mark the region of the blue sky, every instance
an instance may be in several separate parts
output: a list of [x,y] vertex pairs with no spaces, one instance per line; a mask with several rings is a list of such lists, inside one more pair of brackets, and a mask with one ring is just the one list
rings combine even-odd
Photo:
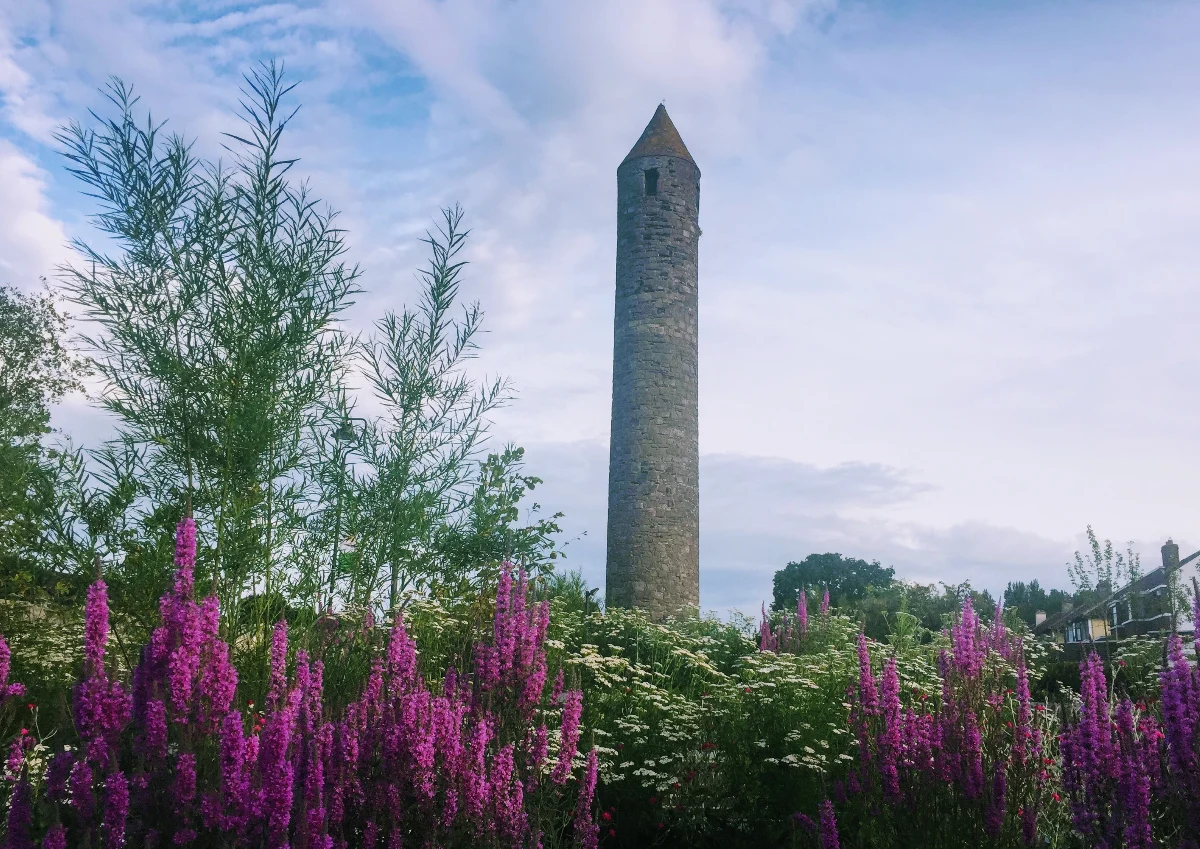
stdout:
[[[710,608],[756,610],[777,567],[827,549],[886,562],[910,580],[971,581],[996,592],[1011,578],[1066,585],[1065,565],[1090,522],[1102,537],[1132,541],[1149,564],[1169,534],[1189,553],[1200,543],[1197,496],[1200,348],[1190,331],[1200,325],[1200,91],[1200,7],[1186,3],[872,3],[688,0],[444,2],[349,0],[303,3],[120,3],[103,0],[29,1],[0,6],[0,282],[31,288],[68,257],[67,239],[87,235],[89,207],[63,169],[51,139],[54,128],[102,104],[98,88],[114,73],[132,84],[155,115],[217,157],[221,132],[235,128],[238,79],[257,60],[278,56],[301,83],[290,148],[316,192],[340,210],[366,290],[348,319],[358,328],[413,296],[420,235],[443,204],[462,202],[474,231],[466,290],[488,313],[480,369],[509,376],[521,395],[495,422],[495,440],[526,445],[530,469],[547,480],[537,500],[566,514],[569,561],[602,586],[615,237],[615,168],[662,99],[702,170],[701,269],[702,602]],[[56,417],[68,433],[94,435],[102,424],[75,398]]]

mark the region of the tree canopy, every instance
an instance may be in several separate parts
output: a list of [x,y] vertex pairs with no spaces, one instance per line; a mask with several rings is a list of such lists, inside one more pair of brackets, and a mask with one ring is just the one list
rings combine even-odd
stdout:
[[41,441],[49,431],[50,408],[69,392],[81,388],[80,379],[86,370],[81,361],[63,344],[68,320],[57,309],[50,293],[28,295],[10,287],[0,287],[0,585],[10,586],[14,577],[25,576],[16,583],[25,584],[30,578],[26,571],[44,555],[43,527],[55,504],[55,456]]
[[877,561],[868,562],[860,559],[844,557],[839,553],[809,554],[801,562],[790,562],[774,576],[774,608],[780,610],[794,609],[801,588],[810,592],[828,589],[833,604],[846,606],[865,597],[871,587],[887,587],[894,580],[894,568],[884,567]]
[[1057,589],[1046,590],[1040,585],[1039,580],[1035,579],[1028,583],[1023,581],[1009,582],[1003,596],[1005,608],[1016,608],[1019,618],[1032,627],[1035,623],[1037,611],[1043,611],[1049,615],[1061,612],[1064,602],[1071,600],[1071,594],[1063,590]]

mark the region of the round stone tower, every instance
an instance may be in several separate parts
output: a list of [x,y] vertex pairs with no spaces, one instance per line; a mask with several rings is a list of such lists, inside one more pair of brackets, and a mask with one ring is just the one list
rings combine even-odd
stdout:
[[659,105],[643,134],[617,169],[618,207],[615,321],[607,547],[606,604],[612,607],[637,607],[659,618],[699,604],[698,367],[698,250],[699,170],[663,106]]

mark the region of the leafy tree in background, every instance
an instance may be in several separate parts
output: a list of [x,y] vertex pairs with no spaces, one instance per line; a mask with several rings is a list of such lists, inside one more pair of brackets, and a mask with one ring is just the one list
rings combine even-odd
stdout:
[[[518,564],[536,576],[546,577],[562,553],[556,549],[554,536],[561,531],[557,523],[562,513],[540,518],[525,526],[519,524],[519,506],[527,491],[533,491],[542,479],[522,473],[524,449],[508,445],[503,453],[491,455],[479,465],[476,487],[458,511],[456,520],[443,526],[436,540],[436,548],[444,559],[444,566],[439,572],[440,582],[450,590],[463,590],[462,581],[470,576],[477,583],[497,580],[502,563],[506,560]],[[533,515],[541,509],[535,502],[529,509]]]
[[882,567],[878,561],[869,562],[854,558],[845,558],[839,553],[809,554],[801,562],[791,562],[774,575],[773,606],[776,610],[795,610],[800,589],[806,589],[810,596],[827,588],[833,605],[844,608],[864,598],[872,587],[881,588],[890,586],[894,577],[894,568]]
[[1044,611],[1048,616],[1061,612],[1064,602],[1071,601],[1072,595],[1064,590],[1052,589],[1048,592],[1040,585],[1039,580],[1035,579],[1028,583],[1022,581],[1010,582],[1005,589],[1003,601],[1006,608],[1016,608],[1018,617],[1032,628],[1035,624],[1037,610]]
[[1136,580],[1141,577],[1140,556],[1133,550],[1131,541],[1125,554],[1114,550],[1111,540],[1105,540],[1102,548],[1090,524],[1086,531],[1089,543],[1090,553],[1075,552],[1075,562],[1067,564],[1068,574],[1077,596],[1086,597],[1098,596]]
[[86,366],[64,344],[68,318],[59,312],[50,293],[28,295],[12,288],[0,287],[0,580],[11,593],[17,587],[9,586],[13,581],[32,582],[45,552],[45,531],[58,499],[57,475],[60,453],[43,445],[43,438],[49,433],[50,407],[70,392],[83,389],[80,380],[86,373]]
[[946,584],[924,584],[896,580],[886,586],[872,586],[863,598],[839,612],[859,620],[867,636],[880,641],[889,638],[903,617],[912,617],[912,630],[919,639],[925,639],[949,625],[952,616],[960,611],[964,600],[970,595],[975,609],[983,619],[990,619],[996,604],[989,592],[975,590],[969,581],[956,585]]
[[81,378],[86,374],[86,365],[64,345],[68,318],[59,312],[49,291],[36,295],[23,294],[15,288],[0,286],[0,435],[10,441],[37,441],[49,431],[50,407],[70,392],[82,390]]
[[951,617],[960,610],[966,597],[970,596],[977,611],[986,619],[991,617],[995,602],[989,592],[975,590],[968,581],[957,585],[908,582],[895,579],[893,568],[835,553],[811,554],[799,562],[792,562],[775,574],[773,610],[794,611],[800,588],[807,589],[810,607],[816,604],[824,588],[829,589],[832,604],[841,614],[859,622],[867,636],[880,641],[890,638],[900,628],[904,633],[903,639],[921,641],[948,625]]

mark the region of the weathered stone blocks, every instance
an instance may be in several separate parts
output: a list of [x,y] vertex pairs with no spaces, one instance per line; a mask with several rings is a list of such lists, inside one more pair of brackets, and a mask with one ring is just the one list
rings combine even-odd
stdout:
[[698,221],[700,172],[661,105],[638,143],[618,168],[618,223],[612,417],[610,451],[606,601],[609,606],[642,608],[658,618],[699,604],[698,375]]

